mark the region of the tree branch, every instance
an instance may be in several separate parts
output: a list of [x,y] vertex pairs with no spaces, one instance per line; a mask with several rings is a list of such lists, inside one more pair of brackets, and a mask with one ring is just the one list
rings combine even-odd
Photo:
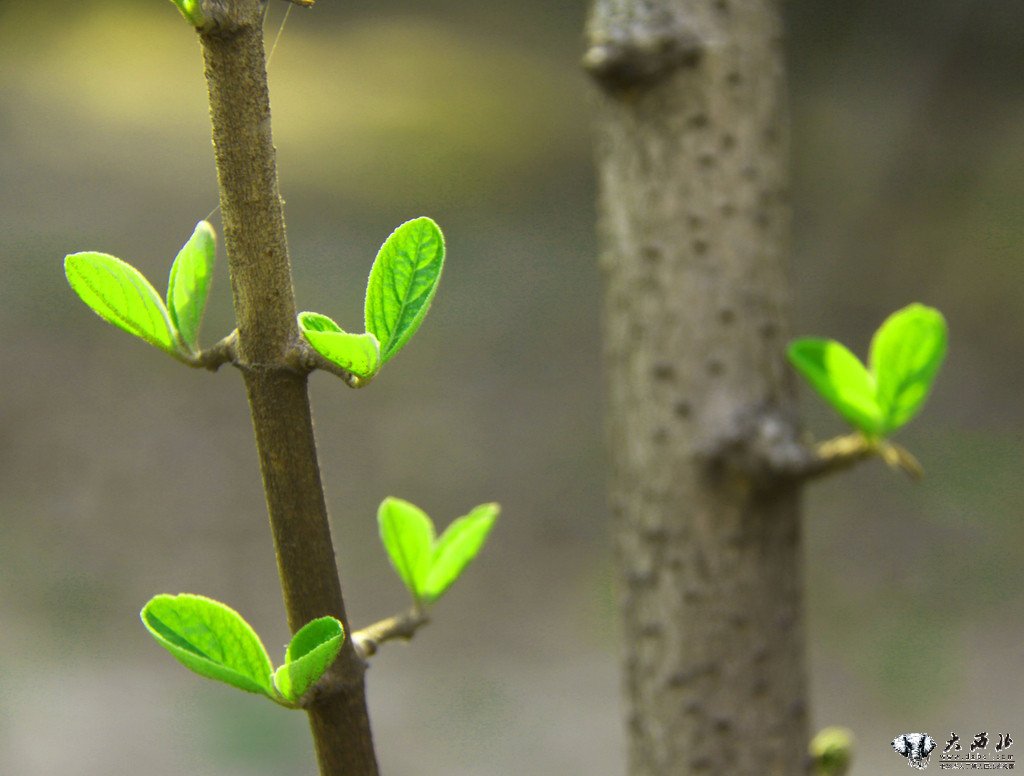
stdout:
[[[259,0],[203,0],[204,27],[200,30],[209,94],[221,207],[238,333],[235,347],[219,349],[223,357],[232,352],[247,389],[289,625],[293,633],[314,618],[330,614],[348,626],[337,570],[315,448],[305,372],[296,372],[286,356],[299,336],[272,137]],[[350,640],[346,640],[327,680],[340,689],[317,699],[308,709],[321,776],[378,776],[365,700],[364,667]]]
[[770,487],[795,481],[807,481],[845,470],[871,457],[880,457],[892,468],[903,472],[913,479],[923,477],[923,469],[915,457],[899,444],[888,440],[871,440],[858,431],[814,444],[798,439],[796,422],[775,410],[743,412],[710,447],[698,452],[698,457],[713,465],[726,465],[747,475],[755,482]]
[[366,659],[374,655],[378,650],[380,645],[388,641],[399,639],[406,640],[411,640],[418,629],[429,622],[429,618],[423,610],[418,608],[413,608],[407,612],[384,619],[353,633],[351,637],[356,652],[361,658]]

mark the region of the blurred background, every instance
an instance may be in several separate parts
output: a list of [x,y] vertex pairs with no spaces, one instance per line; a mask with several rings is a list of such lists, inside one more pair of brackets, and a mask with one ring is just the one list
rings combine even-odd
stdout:
[[[425,213],[442,223],[450,247],[446,276],[425,327],[368,391],[353,392],[325,373],[310,381],[322,467],[350,617],[357,626],[401,610],[407,602],[376,538],[375,507],[389,493],[415,501],[443,525],[482,501],[498,500],[505,509],[490,544],[410,646],[388,645],[369,670],[370,705],[383,769],[390,776],[497,774],[622,774],[624,765],[604,478],[593,174],[589,134],[591,87],[579,69],[585,6],[582,1],[322,0],[313,11],[293,10],[270,66],[275,135],[299,305],[358,328],[365,277],[378,246],[396,224]],[[0,523],[0,772],[10,776],[165,774],[236,776],[314,772],[305,717],[189,674],[150,640],[135,613],[154,593],[191,591],[222,599],[248,617],[279,661],[288,638],[242,384],[236,372],[193,372],[92,316],[65,285],[60,261],[69,251],[102,249],[137,264],[162,292],[175,251],[218,202],[199,46],[171,3],[154,0],[43,1],[0,4]],[[805,513],[813,724],[847,724],[859,739],[854,774],[903,773],[888,741],[901,732],[1024,735],[1021,725],[1024,510],[1021,497],[1024,298],[1024,4],[999,0],[792,0],[786,4],[794,124],[794,333],[835,336],[864,356],[872,332],[887,314],[915,299],[943,309],[952,330],[950,355],[927,409],[900,437],[929,473],[917,486],[874,462],[809,488]],[[233,328],[226,269],[222,253],[202,338],[208,345]],[[805,390],[806,427],[820,439],[843,431],[842,424]],[[277,31],[287,5],[271,0],[268,38]]]

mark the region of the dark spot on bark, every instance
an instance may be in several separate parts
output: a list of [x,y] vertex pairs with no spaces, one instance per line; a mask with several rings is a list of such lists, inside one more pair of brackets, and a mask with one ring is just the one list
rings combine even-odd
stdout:
[[662,623],[656,621],[652,621],[641,624],[640,633],[641,637],[654,639],[661,638],[663,631]]
[[687,121],[688,126],[692,129],[702,129],[707,127],[709,123],[709,117],[704,113],[695,113]]
[[709,245],[707,241],[700,239],[696,239],[691,242],[691,247],[695,255],[702,256],[708,252]]
[[790,707],[790,715],[793,720],[801,720],[806,717],[807,709],[805,702],[800,700],[797,700],[792,703]]
[[724,151],[729,151],[735,148],[737,142],[735,136],[730,133],[724,133],[721,138],[721,146]]
[[744,180],[751,181],[755,181],[758,176],[758,171],[756,167],[752,165],[746,165],[741,171],[741,176]]
[[751,690],[751,696],[755,698],[766,696],[769,686],[767,679],[762,676],[758,676],[755,680]]
[[778,326],[772,321],[765,321],[760,327],[760,334],[765,340],[770,340],[776,337],[778,333]]
[[749,624],[749,619],[746,615],[740,614],[733,614],[730,619],[730,625],[737,630],[745,630]]
[[777,126],[772,125],[765,128],[762,134],[763,140],[766,145],[775,145],[779,139],[779,134]]
[[690,768],[692,773],[703,773],[712,771],[713,765],[709,757],[696,757],[690,761]]
[[766,229],[770,226],[772,221],[770,211],[763,209],[756,212],[754,220],[756,225],[757,226],[762,229]]
[[695,603],[702,600],[702,595],[699,589],[691,586],[684,590],[683,595],[684,600],[688,603]]
[[652,434],[652,440],[655,444],[662,445],[668,442],[669,438],[669,434],[666,428],[662,427],[657,427]]
[[735,312],[730,308],[724,308],[719,311],[719,321],[725,325],[730,325],[736,320]]
[[717,163],[717,159],[713,153],[702,153],[697,158],[698,165],[705,170],[713,169]]
[[674,406],[674,412],[677,417],[684,418],[689,418],[692,411],[691,405],[686,400],[678,400]]
[[713,720],[713,727],[716,733],[723,734],[728,734],[732,728],[732,723],[728,718],[718,717]]
[[664,381],[671,381],[675,379],[675,369],[673,363],[661,361],[654,364],[652,368],[652,375],[655,380]]
[[669,677],[668,682],[669,687],[677,688],[684,687],[689,684],[690,678],[689,673],[684,671],[676,671]]
[[721,360],[713,358],[707,362],[708,373],[713,376],[719,376],[724,373],[724,365]]
[[653,526],[642,529],[641,533],[643,539],[649,543],[658,544],[664,543],[668,537],[668,533],[665,527],[661,526]]
[[683,714],[690,716],[701,716],[703,711],[703,706],[702,701],[695,699],[686,702],[683,706]]
[[704,219],[700,215],[694,214],[690,214],[687,218],[687,223],[690,229],[695,231],[704,227]]
[[726,81],[728,85],[732,87],[736,87],[741,84],[743,79],[741,74],[739,71],[733,70],[728,73],[726,77]]
[[642,715],[638,712],[634,712],[629,715],[628,722],[629,728],[636,734],[642,734],[644,728]]
[[716,0],[714,7],[717,12],[724,14],[728,14],[730,10],[729,0]]
[[763,665],[767,660],[769,655],[769,651],[767,647],[763,645],[759,645],[753,652],[753,661],[755,665]]
[[662,252],[659,246],[649,244],[642,246],[641,253],[645,261],[656,262],[662,258]]
[[720,211],[723,217],[730,218],[736,215],[737,209],[734,203],[730,202],[724,202],[720,207]]

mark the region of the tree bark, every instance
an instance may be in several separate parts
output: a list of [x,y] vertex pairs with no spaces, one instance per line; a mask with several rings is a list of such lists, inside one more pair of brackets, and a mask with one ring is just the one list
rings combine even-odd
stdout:
[[796,443],[794,386],[783,355],[787,335],[789,221],[785,89],[779,12],[774,0],[595,0],[589,17],[584,64],[600,87],[597,133],[601,258],[605,287],[605,357],[614,544],[623,630],[630,776],[804,773],[808,738],[803,635],[799,479],[785,474],[766,450]]
[[[259,0],[206,0],[203,7],[207,24],[200,30],[209,92],[222,215],[238,332],[235,363],[244,374],[289,624],[293,633],[314,618],[330,614],[342,621],[347,634],[351,634],[344,607],[316,453],[305,372],[293,369],[288,358],[299,337],[272,136]],[[322,776],[374,776],[378,773],[365,699],[363,661],[356,655],[351,637],[346,639],[340,655],[321,684],[326,689],[307,706]]]

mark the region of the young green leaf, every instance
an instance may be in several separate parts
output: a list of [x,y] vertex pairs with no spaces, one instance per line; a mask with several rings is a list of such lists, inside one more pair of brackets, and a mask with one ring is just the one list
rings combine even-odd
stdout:
[[845,419],[871,438],[883,432],[882,412],[876,399],[875,381],[857,357],[841,344],[833,340],[813,338],[802,338],[791,343],[788,350],[789,360],[804,376],[824,399],[838,411]]
[[200,221],[189,239],[179,252],[171,268],[167,294],[167,306],[171,319],[187,347],[194,352],[198,351],[197,338],[207,301],[215,258],[215,234],[211,225],[205,221]]
[[873,336],[870,353],[870,365],[876,381],[878,402],[883,415],[883,434],[893,431],[907,423],[922,408],[947,351],[947,326],[944,318],[938,310],[916,303],[891,314]]
[[141,611],[141,619],[155,640],[189,669],[203,676],[224,682],[246,691],[274,697],[271,682],[273,667],[264,646],[249,624],[236,612],[224,604],[202,596],[189,594],[171,595],[164,594],[152,598]]
[[95,252],[82,252],[69,255],[65,258],[65,271],[68,282],[85,304],[106,321],[179,358],[186,356],[181,350],[172,321],[162,300],[153,287],[139,271],[125,262],[111,255]]
[[344,632],[341,622],[329,615],[309,622],[294,635],[286,650],[285,663],[277,669],[274,675],[274,685],[285,699],[295,702],[321,677],[334,661],[341,649],[344,639]]
[[381,540],[396,571],[416,601],[423,600],[423,586],[431,566],[435,533],[432,521],[421,509],[407,501],[388,496],[381,504],[378,510],[378,522]]
[[500,511],[499,505],[495,503],[488,503],[476,507],[468,514],[453,521],[434,544],[430,569],[422,586],[422,594],[425,602],[432,603],[443,595],[480,551]]
[[298,321],[300,328],[303,332],[325,332],[344,333],[339,325],[329,317],[325,315],[313,312],[303,312],[298,314]]
[[203,26],[205,19],[203,14],[200,0],[172,0],[187,21],[197,28]]
[[380,348],[377,338],[371,333],[357,334],[346,333],[330,318],[319,313],[303,312],[298,317],[300,330],[308,342],[321,356],[360,378],[371,379],[379,369],[381,364]]
[[437,288],[444,262],[445,249],[443,235],[437,224],[428,217],[420,217],[402,224],[386,240],[379,251],[369,276],[365,304],[365,330],[375,335],[381,346],[381,363],[385,363],[397,353],[418,329],[428,310]]

